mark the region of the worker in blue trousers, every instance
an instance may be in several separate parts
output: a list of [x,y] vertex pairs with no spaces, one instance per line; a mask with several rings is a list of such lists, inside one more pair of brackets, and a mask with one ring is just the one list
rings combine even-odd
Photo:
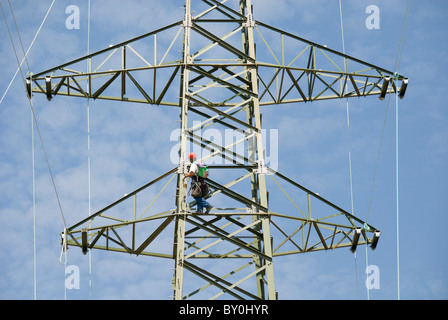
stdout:
[[191,164],[190,165],[189,172],[185,175],[183,179],[190,178],[192,179],[191,184],[191,189],[190,189],[192,197],[196,200],[197,211],[193,213],[203,213],[203,209],[206,209],[205,213],[208,214],[213,207],[212,205],[207,202],[204,198],[208,193],[209,188],[205,181],[208,176],[208,167],[201,163],[197,163],[197,158],[196,154],[192,152],[187,156]]

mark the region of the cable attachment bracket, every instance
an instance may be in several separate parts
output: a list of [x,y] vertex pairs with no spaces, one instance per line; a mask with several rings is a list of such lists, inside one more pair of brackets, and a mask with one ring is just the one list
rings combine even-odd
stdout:
[[186,13],[185,18],[183,21],[183,27],[192,27],[193,23],[192,24],[192,19],[191,14],[187,14]]
[[182,161],[179,166],[177,170],[177,174],[184,174],[184,175],[188,173],[189,171],[189,169],[190,163],[185,162],[187,161]]
[[243,27],[253,27],[251,28],[255,27],[255,19],[254,21],[253,16],[250,12],[249,14],[247,14],[246,18],[246,22],[242,23]]
[[267,169],[264,162],[264,159],[261,159],[256,161],[257,165],[257,168],[253,170],[253,173],[256,174],[267,174]]

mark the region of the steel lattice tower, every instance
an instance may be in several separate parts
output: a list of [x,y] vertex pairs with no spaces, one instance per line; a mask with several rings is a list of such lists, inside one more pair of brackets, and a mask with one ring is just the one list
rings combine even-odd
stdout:
[[[379,230],[267,165],[262,132],[261,106],[376,95],[383,99],[388,92],[404,95],[407,79],[403,76],[254,20],[251,0],[228,1],[206,0],[192,2],[186,0],[184,19],[159,29],[34,75],[27,82],[28,94],[44,93],[50,101],[55,95],[148,104],[163,107],[177,107],[180,112],[179,151],[178,166],[158,177],[63,231],[62,235],[68,245],[82,247],[83,251],[98,249],[174,260],[173,290],[175,299],[186,299],[203,292],[214,299],[223,294],[239,299],[277,299],[274,281],[274,257],[346,247],[355,250],[357,244],[367,244],[375,248],[379,237]],[[211,165],[213,174],[208,181],[212,191],[207,197],[227,205],[208,214],[192,214],[194,202],[188,202],[187,190],[182,181],[188,162],[186,157],[192,145],[198,148],[201,160],[223,159],[224,163]],[[292,212],[281,207],[271,208],[268,198],[268,180],[281,188],[298,210]],[[239,136],[226,146],[201,135],[203,128],[221,130],[230,129]],[[152,208],[162,192],[175,193],[174,207]],[[167,237],[172,237],[172,245],[166,246]],[[291,197],[286,193],[285,188],[295,194]],[[88,62],[89,72],[84,71]]]

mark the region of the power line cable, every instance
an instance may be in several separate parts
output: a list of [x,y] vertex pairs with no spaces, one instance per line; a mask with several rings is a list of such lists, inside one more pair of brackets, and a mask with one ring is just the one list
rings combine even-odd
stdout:
[[[32,113],[31,115],[31,136],[32,170],[32,184],[33,222],[33,294],[34,300],[37,300],[37,251],[36,228],[36,195],[35,172],[35,152],[34,148],[35,144],[34,139],[34,123]],[[45,21],[49,13],[54,2],[51,5],[41,25],[26,53],[24,51],[23,46],[12,6],[11,5],[10,1],[8,1],[11,13],[13,17],[15,26],[17,30],[24,55],[21,62],[7,88],[0,102],[1,103],[8,91],[15,78],[19,71],[22,65],[25,60],[29,70],[29,66],[27,56]]]
[[[28,99],[32,114],[35,124],[38,135],[40,140],[44,155],[47,165],[51,179],[54,191],[55,192],[59,208],[64,225],[66,228],[66,222],[63,211],[59,195],[56,186],[53,173],[52,172],[48,157],[46,150],[38,123],[36,115],[34,109],[31,97],[28,95]],[[21,76],[24,84],[26,83],[20,64],[18,56],[13,40],[12,36],[6,17],[6,16],[0,1],[0,5],[10,39],[13,49],[16,60],[19,66]],[[31,82],[31,73],[29,70],[30,78]],[[17,30],[18,34],[19,32],[18,28]],[[23,50],[23,44],[22,47]]]
[[25,55],[19,65],[19,66],[16,71],[5,91],[1,99],[0,100],[0,105],[6,96],[16,77],[20,70],[20,68],[25,61],[25,60],[29,53],[43,26],[55,2],[55,0],[53,0],[42,22],[28,48]]
[[[396,111],[395,116],[396,120],[395,127],[395,135],[396,145],[395,150],[396,190],[396,238],[397,246],[396,250],[397,254],[397,297],[400,301],[400,256],[399,233],[399,179],[398,172],[399,168],[398,149],[398,108],[398,87],[394,86],[397,88],[395,97],[396,99]],[[403,51],[402,51],[408,24],[408,15],[410,8],[411,0],[407,0],[400,36],[394,67],[394,76],[398,75],[398,71],[402,56]],[[365,221],[367,222],[369,216],[375,183],[375,182],[384,135],[391,96],[389,95],[386,107],[385,118],[384,118],[379,147],[376,162],[373,179]]]
[[[47,154],[34,109],[32,99],[32,95],[27,93],[25,78],[23,74],[22,69],[14,43],[13,39],[2,4],[0,3],[0,8],[2,12],[13,50],[18,66],[19,71],[27,94],[31,113],[31,118],[36,128],[49,172],[61,215],[65,229],[67,228],[65,219],[61,203],[56,186],[54,178],[48,158]],[[35,182],[34,167],[35,169],[34,160],[35,162],[34,153],[34,127],[32,127],[32,150],[33,172],[33,220],[34,260],[34,298],[37,299],[37,282],[36,249],[36,239],[35,237],[36,233],[35,222],[36,218],[35,211]],[[10,8],[14,21],[24,56],[25,61],[27,61],[25,52],[18,27],[14,17],[13,8],[8,0]],[[27,62],[28,72],[30,78],[29,82],[32,82],[32,75]],[[65,257],[65,269],[67,260]],[[65,287],[65,280],[64,282],[64,289]]]
[[[36,127],[37,132],[40,140],[43,151],[54,189],[56,195],[59,208],[62,218],[65,228],[66,226],[66,222],[62,208],[61,202],[59,197],[54,178],[49,161],[46,150],[41,133],[37,120],[32,101],[31,97],[28,96],[28,99],[32,114]],[[13,41],[11,32],[9,27],[3,7],[0,1],[0,5],[10,39],[13,49],[16,60],[19,66],[21,76],[24,84],[26,83],[25,78],[22,71],[15,46]],[[18,34],[20,32],[17,30]]]
[[[349,102],[347,97],[346,100],[346,112],[347,122],[348,144],[349,177],[350,185],[351,213],[355,215],[354,208],[353,185],[352,170],[351,147],[350,121]],[[339,4],[340,22],[341,29],[342,47],[344,55],[345,55],[345,41],[343,21],[342,0],[339,0]],[[358,277],[356,255],[356,251],[354,254],[355,273],[356,285],[356,295],[359,299],[358,288]],[[344,60],[345,71],[347,74],[347,60],[345,57]],[[345,94],[347,84],[345,84],[343,90]]]
[[[399,301],[401,297],[400,286],[400,253],[399,220],[399,118],[398,95],[398,89],[395,96],[396,102],[396,116],[395,114],[396,122],[395,128],[396,150],[396,164],[395,162],[396,170],[396,225],[396,229],[397,237],[396,235],[397,249],[396,248],[397,256],[397,297]],[[403,21],[400,38],[397,54],[395,66],[395,72],[398,72],[402,56],[404,40],[407,29],[408,21],[408,14],[411,2],[411,0],[408,0]]]
[[[88,216],[92,215],[91,214],[91,156],[90,125],[90,99],[87,99],[87,138],[88,160]],[[91,0],[88,0],[87,35],[87,55],[91,54],[90,53],[90,39],[91,17]],[[89,297],[92,298],[92,257],[91,250],[89,250]],[[91,59],[87,59],[87,72],[90,73],[91,71]],[[86,90],[89,90],[88,86]]]

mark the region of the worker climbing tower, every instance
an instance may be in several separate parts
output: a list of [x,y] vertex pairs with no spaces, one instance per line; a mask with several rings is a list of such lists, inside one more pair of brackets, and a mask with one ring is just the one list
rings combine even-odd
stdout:
[[[96,249],[174,260],[173,285],[174,299],[185,299],[194,297],[252,299],[277,299],[274,278],[276,257],[345,247],[355,251],[357,245],[364,244],[376,248],[380,231],[282,173],[267,161],[261,114],[263,106],[305,102],[376,95],[383,99],[388,93],[404,94],[408,80],[403,76],[257,21],[250,0],[228,1],[207,0],[197,1],[186,0],[183,20],[33,75],[27,79],[28,94],[43,93],[50,100],[57,95],[145,104],[157,106],[160,112],[165,108],[178,108],[180,122],[176,163],[172,169],[68,228],[62,231],[63,246],[79,246],[85,252]],[[194,150],[200,160],[210,164],[211,174],[207,181],[211,189],[207,197],[215,206],[209,214],[194,213],[195,201],[189,203],[188,188],[183,181],[189,162],[186,155]],[[269,188],[279,188],[293,205],[293,209],[269,202]],[[161,195],[170,191],[176,200],[169,204]],[[212,139],[210,132],[228,136],[232,139]]]

